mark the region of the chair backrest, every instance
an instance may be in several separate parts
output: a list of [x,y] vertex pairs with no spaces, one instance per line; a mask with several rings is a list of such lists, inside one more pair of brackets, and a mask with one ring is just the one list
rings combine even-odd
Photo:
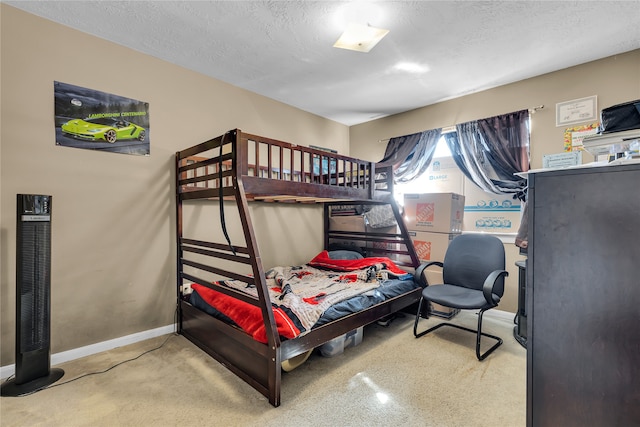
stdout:
[[[501,240],[494,236],[485,234],[462,234],[453,239],[447,249],[443,264],[443,279],[445,284],[457,285],[472,289],[482,290],[485,279],[493,270],[505,270],[505,256],[504,245]],[[494,293],[502,297],[504,290],[504,280],[501,276],[494,286]]]

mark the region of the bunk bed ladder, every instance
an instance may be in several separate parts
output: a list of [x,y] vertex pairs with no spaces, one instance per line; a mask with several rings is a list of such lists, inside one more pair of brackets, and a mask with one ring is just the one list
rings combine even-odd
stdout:
[[412,241],[409,235],[408,230],[398,206],[392,196],[391,204],[394,214],[395,218],[399,228],[402,239],[404,245],[407,250],[410,260],[410,264],[416,269],[421,263],[419,259],[416,251]]
[[[247,146],[238,138],[239,131],[235,130],[187,150],[176,153],[176,233],[177,249],[176,254],[178,313],[178,332],[186,336],[193,342],[265,396],[273,406],[279,406],[281,383],[281,343],[269,297],[265,274],[248,208],[248,201],[242,180],[242,175],[246,168],[238,167],[237,155],[246,155]],[[185,265],[224,275],[225,270],[186,260],[185,250],[250,265],[253,277],[246,280],[252,281],[257,290],[259,303],[248,301],[261,309],[268,341],[266,345],[255,341],[242,332],[217,330],[231,338],[237,357],[231,357],[229,349],[219,350],[208,345],[197,329],[200,313],[181,300],[183,280],[189,280],[207,286],[206,281],[183,271]],[[237,208],[243,230],[246,247],[232,246],[222,222],[225,243],[215,243],[183,238],[183,201],[189,199],[215,198],[220,204],[232,197]],[[198,158],[197,164],[189,165],[185,160],[206,150],[217,150],[217,155],[210,159]],[[195,172],[202,164],[215,169],[213,173],[206,172],[204,176]],[[185,327],[183,323],[185,309],[194,326]],[[199,186],[203,180],[216,181],[213,186]],[[242,281],[242,276],[228,276]],[[192,170],[193,177],[188,177],[187,172]],[[265,372],[256,366],[267,367]],[[224,213],[221,205],[221,220]],[[226,168],[231,162],[231,170]]]

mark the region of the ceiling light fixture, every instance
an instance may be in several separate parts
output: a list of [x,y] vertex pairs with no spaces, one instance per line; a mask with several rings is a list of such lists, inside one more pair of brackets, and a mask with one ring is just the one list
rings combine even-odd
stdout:
[[389,30],[372,27],[373,26],[354,23],[349,23],[343,33],[333,46],[339,48],[368,53],[389,31]]

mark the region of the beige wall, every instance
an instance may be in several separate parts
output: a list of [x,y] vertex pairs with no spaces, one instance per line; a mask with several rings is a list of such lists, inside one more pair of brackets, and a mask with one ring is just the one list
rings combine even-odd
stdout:
[[[52,251],[52,353],[56,353],[171,324],[174,320],[175,298],[175,242],[173,180],[173,153],[235,128],[299,144],[325,146],[349,154],[348,127],[302,111],[156,59],[42,19],[2,4],[1,9],[1,218],[0,273],[1,367],[14,362],[15,300],[15,199],[17,193],[53,194]],[[148,158],[55,146],[53,81],[59,81],[149,102],[151,154]],[[321,208],[279,209],[255,203],[253,217],[265,266],[311,259],[322,246]],[[218,231],[217,212],[212,209],[211,226]],[[307,237],[285,244],[281,242],[302,235]]]
[[[530,151],[532,168],[541,168],[543,155],[563,152],[564,127],[555,127],[555,103],[597,95],[598,110],[619,103],[640,98],[640,49],[622,54],[485,91],[354,126],[350,128],[351,156],[373,161],[382,160],[388,138],[440,127],[445,127],[473,120],[544,105],[543,109],[532,115],[532,123]],[[517,309],[517,269],[514,265],[515,261],[522,258],[515,247],[507,241],[505,245],[507,252],[507,268],[510,273],[504,298],[500,308],[514,313]],[[589,162],[593,160],[592,156],[585,154],[582,162]]]

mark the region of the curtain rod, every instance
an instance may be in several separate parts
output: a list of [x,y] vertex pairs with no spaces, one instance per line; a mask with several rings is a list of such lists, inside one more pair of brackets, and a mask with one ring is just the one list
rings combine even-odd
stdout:
[[[534,107],[528,109],[529,114],[532,115],[536,113],[538,111],[544,108],[544,104]],[[455,131],[456,126],[455,125],[451,125],[451,126],[442,127],[442,133],[447,133]],[[378,140],[378,143],[384,143],[388,142],[391,138],[385,138],[387,139],[382,139]]]

